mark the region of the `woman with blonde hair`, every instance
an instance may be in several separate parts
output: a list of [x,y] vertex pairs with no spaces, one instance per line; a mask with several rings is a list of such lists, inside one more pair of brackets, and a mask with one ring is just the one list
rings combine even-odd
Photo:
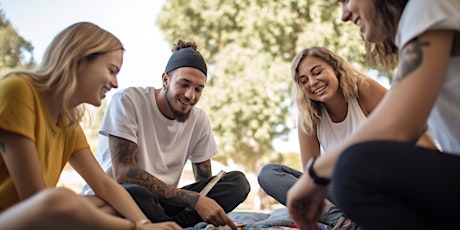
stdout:
[[[342,10],[342,21],[355,23],[365,41],[370,63],[392,69],[397,65],[396,71],[391,88],[368,119],[362,123],[358,129],[346,138],[338,145],[317,159],[312,160],[301,177],[288,193],[288,207],[290,216],[301,229],[315,229],[317,218],[321,212],[323,200],[328,194],[330,181],[332,191],[336,196],[337,205],[350,217],[367,229],[457,229],[460,212],[460,143],[460,26],[460,1],[456,0],[433,1],[428,0],[339,0]],[[426,129],[427,123],[434,138],[439,143],[440,151],[418,147],[415,143]]]
[[[373,79],[361,73],[352,66],[342,57],[323,47],[313,46],[303,50],[296,55],[292,62],[292,78],[294,85],[292,89],[292,94],[299,111],[298,124],[298,134],[302,164],[304,167],[310,159],[320,156],[321,148],[326,152],[331,148],[339,144],[345,137],[349,135],[366,120],[386,93],[386,89]],[[302,173],[287,166],[275,163],[264,166],[258,177],[259,183],[264,190],[282,204],[286,205],[286,198],[288,190],[295,184]],[[319,220],[323,224],[342,229],[362,229],[356,223],[352,222],[334,205],[335,199],[333,194],[328,194],[328,198],[325,200]],[[424,145],[431,148],[436,148],[434,144],[426,134],[420,141],[420,145]]]
[[[177,225],[173,223],[154,225],[149,221],[124,189],[105,174],[95,159],[90,149],[80,124],[85,111],[84,103],[99,106],[109,90],[118,87],[117,75],[122,65],[124,48],[119,40],[112,34],[91,23],[81,22],[67,27],[55,37],[45,52],[42,62],[33,70],[19,70],[8,73],[0,81],[0,198],[0,225],[16,229],[35,228],[55,228],[59,226],[68,229],[86,228],[97,229],[132,229],[140,225],[145,228],[179,229]],[[98,197],[86,199],[64,189],[51,189],[57,185],[62,170],[67,162],[80,174],[93,189]],[[108,206],[124,219],[104,213],[102,210],[96,209],[96,205]],[[14,211],[22,208],[27,215],[14,219],[21,213]],[[56,200],[63,201],[62,206],[54,205]],[[23,207],[22,202],[26,202],[32,205]],[[41,214],[54,213],[54,217]],[[74,209],[66,210],[66,204]],[[19,220],[14,223],[8,220]]]

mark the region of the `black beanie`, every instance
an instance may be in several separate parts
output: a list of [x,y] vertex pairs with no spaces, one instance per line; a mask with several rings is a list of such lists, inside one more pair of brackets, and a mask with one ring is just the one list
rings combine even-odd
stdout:
[[204,73],[206,77],[207,75],[207,68],[206,63],[200,53],[192,48],[193,47],[189,47],[185,48],[182,48],[174,52],[171,56],[166,66],[165,71],[167,73],[178,68],[185,67],[192,67],[197,69]]

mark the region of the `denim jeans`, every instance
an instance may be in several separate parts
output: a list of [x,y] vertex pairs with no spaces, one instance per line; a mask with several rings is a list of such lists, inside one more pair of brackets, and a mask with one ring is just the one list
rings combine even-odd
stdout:
[[[296,170],[284,165],[275,163],[271,163],[264,166],[260,172],[258,176],[258,180],[259,184],[264,191],[269,195],[282,204],[286,205],[287,192],[297,181],[302,174],[302,173]],[[333,227],[340,224],[340,218],[347,218],[343,212],[338,208],[333,205],[326,205],[325,203],[325,208],[320,216],[319,223],[323,224],[325,224],[324,228]],[[351,229],[355,230],[359,229],[362,230],[363,228],[353,221],[349,226],[341,229]],[[335,199],[332,193],[329,192],[327,199],[333,203],[335,203]]]
[[[271,196],[281,204],[286,205],[286,199],[288,190],[296,183],[303,173],[297,170],[291,168],[285,165],[280,164],[276,163],[271,163],[264,166],[259,173],[258,178],[258,182],[260,186],[267,194]],[[335,204],[334,193],[333,195],[330,191],[327,197],[328,200]]]
[[[187,210],[183,207],[178,207],[170,205],[164,205],[160,199],[154,194],[144,187],[136,184],[121,184],[127,190],[144,213],[152,222],[174,221],[184,228],[193,226],[197,223],[203,221],[202,219],[195,210]],[[250,190],[250,186],[244,174],[238,171],[233,171],[225,174],[209,192],[206,196],[216,201],[224,210],[227,213],[234,209],[245,200]],[[201,181],[185,186],[181,189],[198,192],[202,190],[205,186],[212,178]]]
[[286,206],[287,191],[295,184],[302,173],[296,170],[284,165],[275,163],[271,163],[264,166],[259,173],[258,178],[258,182],[260,186],[268,195],[272,197],[280,203]]

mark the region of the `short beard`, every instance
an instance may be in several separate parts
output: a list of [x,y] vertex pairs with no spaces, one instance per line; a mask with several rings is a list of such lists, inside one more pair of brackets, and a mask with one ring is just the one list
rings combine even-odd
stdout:
[[169,85],[166,89],[166,99],[167,103],[173,114],[173,118],[178,121],[181,122],[185,122],[189,117],[191,110],[188,112],[184,113],[179,111],[175,109],[170,100],[169,95]]

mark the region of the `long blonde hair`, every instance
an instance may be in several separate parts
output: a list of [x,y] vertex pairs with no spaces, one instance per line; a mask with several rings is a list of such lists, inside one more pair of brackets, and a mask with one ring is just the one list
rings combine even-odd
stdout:
[[34,70],[19,70],[8,73],[4,77],[18,74],[22,74],[31,78],[33,83],[39,91],[46,92],[50,92],[56,97],[62,98],[62,106],[63,110],[61,115],[70,126],[78,125],[85,113],[86,107],[83,105],[71,108],[69,104],[71,96],[76,92],[77,78],[77,67],[80,60],[87,58],[91,59],[99,55],[116,50],[124,50],[122,43],[114,35],[98,26],[88,22],[80,22],[69,26],[59,33],[52,41],[45,52],[41,63]]
[[345,101],[358,97],[358,84],[365,81],[364,80],[367,76],[359,72],[344,59],[326,48],[316,46],[312,46],[301,51],[293,58],[292,65],[292,78],[294,85],[292,88],[292,97],[296,104],[299,110],[299,125],[302,131],[308,135],[312,134],[316,126],[319,122],[321,118],[321,110],[325,103],[311,100],[304,90],[302,85],[299,82],[299,77],[298,68],[300,64],[305,58],[310,56],[321,60],[328,64],[335,72],[339,82],[339,87],[341,88]]

